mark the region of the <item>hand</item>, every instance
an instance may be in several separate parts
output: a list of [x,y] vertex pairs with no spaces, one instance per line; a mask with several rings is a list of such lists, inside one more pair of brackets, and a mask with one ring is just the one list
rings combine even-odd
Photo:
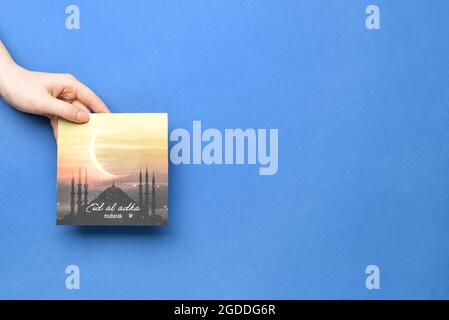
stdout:
[[47,116],[50,120],[56,138],[57,136],[57,121],[58,117],[77,123],[84,123],[89,121],[89,116],[90,110],[100,113],[110,112],[101,99],[91,90],[86,86],[77,80],[74,76],[67,74],[57,74],[34,72],[25,69],[16,64],[10,56],[0,40],[0,96],[10,105],[23,112],[34,114]]

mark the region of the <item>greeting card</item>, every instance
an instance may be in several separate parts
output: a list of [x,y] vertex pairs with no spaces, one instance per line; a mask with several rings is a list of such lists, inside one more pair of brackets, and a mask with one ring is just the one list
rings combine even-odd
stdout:
[[168,223],[168,119],[167,114],[92,114],[87,124],[75,124],[61,119],[58,124],[57,217],[57,225],[164,225]]

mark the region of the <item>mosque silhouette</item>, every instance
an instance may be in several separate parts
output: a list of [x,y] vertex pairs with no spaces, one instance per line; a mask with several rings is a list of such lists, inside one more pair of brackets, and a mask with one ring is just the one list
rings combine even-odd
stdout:
[[84,177],[84,183],[82,183],[81,175],[81,167],[78,168],[78,183],[75,185],[75,177],[72,173],[70,192],[70,213],[64,216],[57,224],[80,225],[157,225],[166,224],[166,220],[156,214],[156,198],[155,177],[153,171],[151,185],[151,194],[150,189],[148,166],[145,170],[145,183],[143,183],[142,171],[141,168],[139,173],[138,196],[137,202],[116,185],[114,179],[111,186],[102,191],[95,199],[89,202],[89,188],[87,170],[85,168]]

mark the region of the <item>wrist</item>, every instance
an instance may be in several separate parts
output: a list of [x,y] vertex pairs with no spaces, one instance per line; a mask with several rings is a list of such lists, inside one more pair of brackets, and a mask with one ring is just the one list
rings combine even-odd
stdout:
[[12,59],[10,60],[4,61],[0,61],[0,97],[5,97],[8,85],[8,81],[9,83],[15,74],[20,70],[20,66],[18,66]]

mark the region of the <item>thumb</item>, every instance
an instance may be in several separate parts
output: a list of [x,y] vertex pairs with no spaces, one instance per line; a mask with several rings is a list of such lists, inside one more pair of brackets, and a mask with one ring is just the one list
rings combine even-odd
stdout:
[[81,109],[71,104],[61,100],[54,98],[49,98],[46,102],[46,113],[60,117],[72,122],[80,123],[84,123],[89,121],[89,117],[88,113]]

